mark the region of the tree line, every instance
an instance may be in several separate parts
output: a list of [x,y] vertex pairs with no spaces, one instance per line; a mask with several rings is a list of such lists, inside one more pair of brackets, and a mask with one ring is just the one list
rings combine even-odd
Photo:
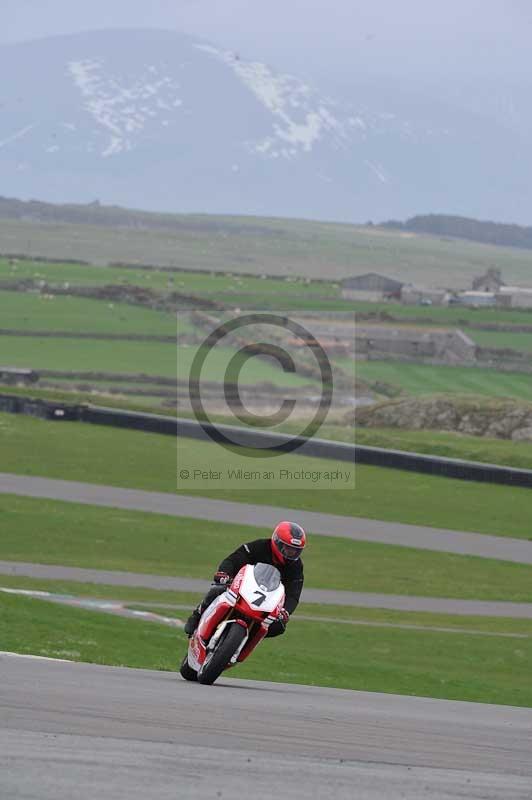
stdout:
[[449,237],[469,240],[492,245],[518,247],[532,250],[532,228],[513,224],[498,223],[490,221],[481,221],[466,217],[437,214],[415,216],[403,222],[392,220],[380,224],[380,227],[396,230],[418,233],[423,233],[443,237]]

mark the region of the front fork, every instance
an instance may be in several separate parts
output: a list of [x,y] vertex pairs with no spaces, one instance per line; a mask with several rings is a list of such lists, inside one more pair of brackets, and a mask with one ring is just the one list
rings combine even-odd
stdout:
[[244,661],[251,653],[267,634],[267,628],[261,623],[256,625],[255,631],[251,633],[251,634],[240,651],[238,655],[237,661],[240,662]]
[[248,629],[248,638],[244,640],[239,650],[232,659],[232,663],[241,662],[245,660],[267,634],[268,628],[268,621],[253,623],[245,625],[237,620],[223,624],[233,609],[236,602],[236,595],[230,590],[228,590],[214,600],[202,617],[197,633],[204,642],[208,642],[206,650],[211,650],[215,645],[227,624],[241,624]]

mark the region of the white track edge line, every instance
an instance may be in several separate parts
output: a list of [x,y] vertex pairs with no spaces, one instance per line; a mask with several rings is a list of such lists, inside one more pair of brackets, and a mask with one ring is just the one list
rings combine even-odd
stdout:
[[0,651],[0,657],[5,656],[12,657],[16,657],[29,659],[40,660],[64,663],[76,663],[71,660],[54,658],[46,657],[37,655],[27,654],[5,651]]

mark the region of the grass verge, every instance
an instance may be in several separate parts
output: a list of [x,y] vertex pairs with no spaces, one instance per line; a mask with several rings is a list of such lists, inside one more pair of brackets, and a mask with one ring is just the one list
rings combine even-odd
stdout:
[[[356,428],[355,435],[351,426],[327,423],[319,429],[317,436],[324,439],[353,443],[354,437],[357,444],[440,456],[526,469],[532,469],[532,449],[529,443],[475,436],[447,431],[417,430],[406,430],[395,428]],[[153,412],[155,407],[145,398],[137,403],[129,398],[111,395],[97,396],[90,392],[50,390],[27,387],[1,386],[0,394],[12,394],[54,400],[69,403],[80,403],[84,402],[123,409]],[[297,434],[302,426],[287,422],[278,426],[279,430]],[[210,415],[213,421],[229,424],[236,424],[233,418],[221,415]],[[174,407],[157,408],[157,413],[172,416],[177,415]],[[193,418],[193,413],[179,409],[179,417]]]
[[[356,489],[351,491],[300,489],[271,491],[251,488],[228,491],[205,491],[204,495],[228,500],[328,512],[337,514],[527,539],[531,538],[532,494],[528,489],[477,483],[374,467],[357,466]],[[1,470],[7,472],[174,493],[176,485],[176,443],[173,437],[78,423],[51,422],[10,414],[0,414]],[[225,468],[231,461],[226,451],[214,444],[181,439],[181,458],[189,467]],[[326,461],[295,456],[287,456],[294,468],[325,468]]]
[[[519,641],[463,634],[391,629],[299,621],[291,626],[285,637],[264,642],[248,661],[230,673],[233,677],[284,682],[532,707],[532,690],[529,677],[532,658],[532,641],[523,639]],[[40,600],[9,596],[0,597],[0,639],[5,650],[95,663],[173,671],[186,650],[186,637],[181,632],[155,624],[112,617],[99,613],[54,605]]]
[[[297,622],[301,616],[329,619],[333,618],[343,622],[394,626],[403,625],[417,626],[421,628],[452,628],[462,632],[466,629],[471,632],[484,632],[490,634],[532,636],[532,620],[519,618],[454,615],[426,612],[410,612],[364,607],[324,605],[302,602],[291,622]],[[10,575],[0,575],[0,587],[7,588],[50,592],[54,594],[61,594],[122,602],[129,608],[139,608],[170,616],[180,617],[198,602],[198,593],[148,589],[141,587],[129,587],[68,581],[48,580]]]
[[[234,525],[44,500],[2,495],[0,501],[3,529],[0,545],[0,559],[5,560],[208,579],[222,559],[242,542],[269,535],[269,530]],[[524,602],[532,602],[532,566],[481,558],[330,537],[312,536],[305,556],[306,587],[417,596]]]

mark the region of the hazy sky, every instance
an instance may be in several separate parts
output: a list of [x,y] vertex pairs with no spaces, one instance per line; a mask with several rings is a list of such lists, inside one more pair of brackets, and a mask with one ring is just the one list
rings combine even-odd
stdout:
[[260,58],[275,62],[280,67],[307,67],[337,76],[363,67],[365,73],[403,75],[413,72],[435,77],[452,72],[475,77],[485,74],[529,79],[532,69],[532,0],[364,0],[198,0],[91,0],[87,3],[68,0],[0,0],[0,42],[7,43],[45,36],[108,27],[153,27],[179,30],[212,40],[240,52],[244,58]]

